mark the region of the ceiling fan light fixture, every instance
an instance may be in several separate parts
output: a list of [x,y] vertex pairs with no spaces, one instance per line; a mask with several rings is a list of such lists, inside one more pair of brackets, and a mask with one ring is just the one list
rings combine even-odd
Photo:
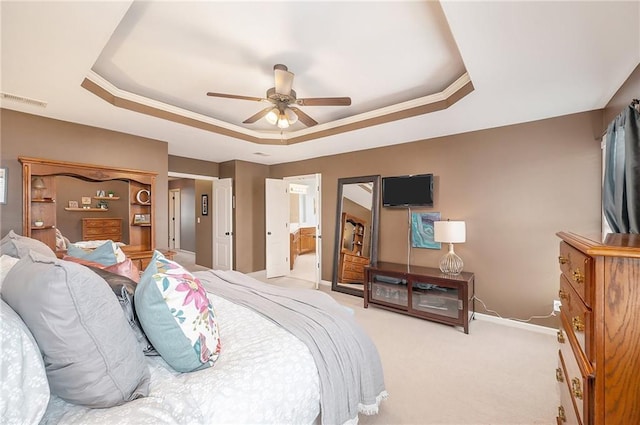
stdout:
[[290,126],[294,124],[298,121],[298,117],[296,113],[291,109],[287,107],[284,111],[284,114]]
[[290,124],[285,115],[286,114],[281,114],[279,120],[278,118],[277,126],[282,129],[284,129],[288,128]]
[[265,118],[270,124],[275,125],[277,124],[279,119],[279,115],[280,115],[278,110],[275,106],[266,114]]

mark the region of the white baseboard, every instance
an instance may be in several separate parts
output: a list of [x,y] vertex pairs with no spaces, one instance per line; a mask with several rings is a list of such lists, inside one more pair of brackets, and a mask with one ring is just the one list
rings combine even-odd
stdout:
[[480,320],[492,322],[506,326],[514,327],[523,329],[535,332],[547,334],[552,335],[556,335],[557,329],[514,320],[502,318],[496,316],[479,313],[475,312],[475,319]]

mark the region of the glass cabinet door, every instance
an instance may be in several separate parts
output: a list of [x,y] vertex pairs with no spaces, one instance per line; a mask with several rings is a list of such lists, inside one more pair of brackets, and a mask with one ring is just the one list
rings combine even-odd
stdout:
[[412,310],[453,318],[459,318],[459,312],[463,310],[462,301],[459,296],[458,289],[441,286],[426,282],[412,281]]
[[399,306],[408,307],[408,295],[407,280],[405,279],[388,275],[374,273],[371,279],[370,296],[372,300],[380,301],[385,303],[394,304]]

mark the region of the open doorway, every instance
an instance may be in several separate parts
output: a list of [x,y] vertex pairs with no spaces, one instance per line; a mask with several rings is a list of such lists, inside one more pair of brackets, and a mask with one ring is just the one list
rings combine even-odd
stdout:
[[167,245],[175,252],[174,259],[190,271],[204,270],[212,267],[212,225],[213,213],[204,215],[200,205],[202,195],[206,195],[208,200],[212,198],[212,184],[216,177],[169,172],[168,176],[169,184],[169,228]]
[[289,215],[291,247],[290,258],[290,271],[289,276],[298,279],[316,283],[316,288],[320,281],[321,259],[320,190],[320,174],[295,176],[283,178],[289,185]]

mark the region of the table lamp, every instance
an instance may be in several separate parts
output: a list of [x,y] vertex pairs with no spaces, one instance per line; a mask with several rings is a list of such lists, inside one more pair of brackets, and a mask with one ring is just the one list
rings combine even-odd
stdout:
[[449,252],[443,256],[439,264],[440,270],[444,273],[456,275],[462,271],[463,267],[463,261],[456,253],[455,255],[453,244],[456,243],[463,243],[466,239],[466,229],[464,221],[438,221],[434,222],[434,241],[448,243],[449,245]]

